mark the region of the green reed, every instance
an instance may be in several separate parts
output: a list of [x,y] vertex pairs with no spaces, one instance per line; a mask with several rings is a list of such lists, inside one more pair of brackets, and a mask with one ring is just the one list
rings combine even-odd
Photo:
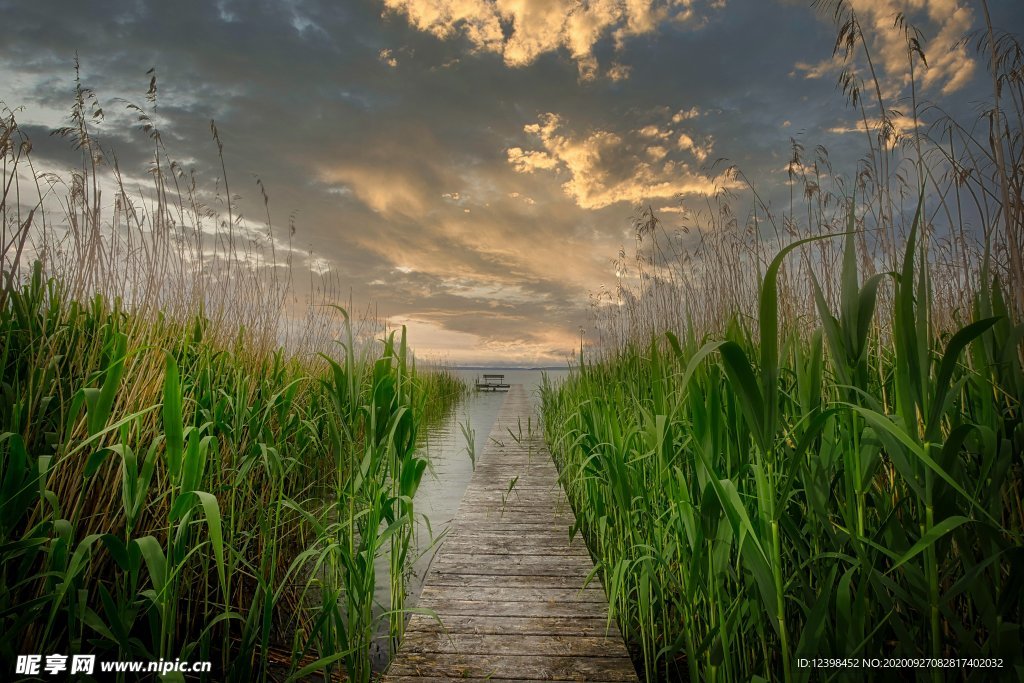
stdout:
[[[1024,619],[1024,344],[1021,198],[1024,172],[1021,164],[1024,80],[1020,43],[990,24],[970,40],[986,61],[994,86],[981,121],[989,134],[973,136],[974,127],[918,103],[915,88],[925,61],[923,34],[899,14],[895,23],[907,46],[909,97],[894,102],[870,64],[877,44],[846,0],[814,2],[837,20],[836,58],[844,66],[838,83],[864,124],[868,148],[852,183],[833,171],[826,149],[818,148],[811,159],[794,140],[788,211],[762,203],[764,189],[734,170],[753,196],[754,208],[744,227],[723,194],[709,199],[707,213],[686,209],[681,229],[669,234],[649,207],[636,220],[636,267],[620,253],[618,292],[594,299],[596,345],[584,349],[567,382],[542,388],[545,431],[565,487],[608,593],[613,618],[639,650],[647,680],[906,680],[1024,680],[1021,626]],[[819,670],[800,664],[812,657],[1001,657],[1002,669]]]
[[[217,675],[240,680],[266,677],[273,647],[284,647],[292,667],[310,653],[325,663],[342,653],[348,675],[365,681],[369,675],[369,649],[374,636],[374,558],[388,551],[392,586],[391,636],[400,639],[404,622],[404,571],[411,543],[413,499],[426,462],[415,450],[425,401],[458,396],[457,380],[413,370],[403,332],[400,346],[390,334],[378,348],[314,364],[288,360],[279,352],[264,358],[247,356],[244,345],[226,350],[203,342],[200,320],[193,326],[147,324],[97,299],[85,305],[63,299],[58,282],[43,280],[39,267],[30,282],[9,294],[0,316],[0,338],[4,339],[3,406],[0,410],[0,513],[4,659],[26,651],[90,652],[128,658],[214,658],[222,668]],[[424,387],[446,385],[448,393],[425,393]]]
[[149,324],[96,298],[86,305],[62,298],[59,282],[43,280],[39,267],[26,286],[9,292],[0,315],[4,402],[0,412],[0,514],[4,660],[26,651],[89,652],[125,658],[211,658],[220,665],[217,677],[245,680],[267,677],[273,649],[284,647],[286,669],[311,654],[325,666],[341,656],[350,677],[368,680],[370,646],[374,636],[374,558],[388,551],[393,599],[388,611],[392,638],[401,638],[404,621],[404,572],[410,549],[414,495],[426,463],[415,451],[425,401],[459,396],[457,380],[414,371],[405,346],[389,335],[380,346],[315,364],[289,360],[279,351],[267,357],[248,356],[244,345],[226,349],[204,342],[199,319],[193,325]]
[[691,680],[808,680],[813,671],[793,664],[805,657],[971,656],[1004,658],[1003,675],[1020,676],[1024,567],[1017,559],[1024,548],[1022,374],[1019,351],[1024,329],[1010,314],[1002,287],[993,279],[982,286],[969,322],[939,336],[929,322],[928,265],[911,231],[901,270],[888,276],[897,304],[888,320],[880,321],[875,306],[876,278],[860,283],[852,239],[848,234],[838,312],[820,300],[822,326],[809,335],[780,327],[775,280],[787,248],[768,267],[761,290],[758,334],[737,320],[718,341],[675,337],[627,348],[601,363],[582,362],[560,389],[545,385],[542,393],[547,432],[581,528],[600,562],[613,612],[626,635],[639,643],[649,679],[683,668]]
[[[130,106],[156,150],[151,167],[156,199],[131,198],[97,135],[103,115],[88,112],[96,97],[78,80],[70,127],[60,131],[83,156],[67,183],[31,196],[31,146],[9,111],[0,118],[3,179],[0,320],[0,659],[9,667],[21,653],[96,654],[100,659],[213,661],[210,679],[244,681],[342,675],[368,681],[377,622],[383,620],[394,644],[404,629],[405,570],[410,554],[414,497],[425,463],[415,450],[421,426],[445,416],[466,388],[445,368],[416,368],[403,328],[398,341],[374,321],[354,321],[338,306],[336,280],[315,281],[305,319],[286,316],[283,304],[293,298],[291,260],[275,260],[291,243],[277,243],[269,219],[262,234],[245,234],[233,195],[226,197],[227,219],[202,203],[195,181],[170,159],[154,124],[140,107]],[[373,588],[381,580],[391,581],[392,604],[375,610]],[[103,183],[113,183],[118,195],[113,212],[100,200]],[[389,555],[388,577],[377,576],[373,560]]]

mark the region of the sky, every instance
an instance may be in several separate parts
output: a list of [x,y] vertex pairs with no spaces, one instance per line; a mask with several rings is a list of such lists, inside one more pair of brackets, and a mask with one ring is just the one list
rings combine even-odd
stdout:
[[[639,206],[650,206],[669,224],[707,193],[738,182],[722,172],[733,163],[762,186],[784,190],[793,138],[809,149],[822,144],[851,171],[864,146],[856,115],[835,85],[841,66],[832,56],[837,28],[823,8],[794,0],[361,0],[34,2],[0,0],[6,38],[0,44],[0,98],[32,138],[37,163],[68,169],[75,156],[49,130],[65,124],[74,88],[73,60],[78,53],[83,83],[94,90],[108,116],[99,130],[114,147],[126,173],[144,177],[148,146],[117,98],[143,103],[152,68],[158,76],[158,118],[170,153],[213,184],[220,172],[209,121],[216,120],[233,189],[257,219],[263,211],[256,175],[269,193],[272,220],[281,229],[294,219],[296,245],[394,324],[406,324],[417,354],[459,364],[562,365],[570,354],[589,318],[590,294],[614,282],[613,258],[634,241],[631,220]],[[892,24],[902,11],[922,30],[928,63],[918,83],[920,99],[970,113],[988,93],[984,62],[960,38],[984,24],[980,3],[957,0],[850,0],[875,47],[873,56],[887,97],[897,100],[907,92],[905,44]],[[993,23],[1007,29],[1024,26],[1024,2],[989,0]]]

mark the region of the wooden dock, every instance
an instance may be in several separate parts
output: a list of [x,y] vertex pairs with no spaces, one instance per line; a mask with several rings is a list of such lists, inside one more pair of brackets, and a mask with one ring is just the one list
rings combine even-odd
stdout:
[[575,519],[557,479],[557,473],[523,385],[512,385],[447,536],[431,565],[417,606],[435,611],[442,623],[422,614],[413,614],[400,648],[385,677],[385,681],[409,683],[446,679],[504,681],[518,680],[637,681],[636,673],[615,624],[608,624],[606,595],[596,577],[585,590],[582,586],[594,564],[580,536],[570,543],[568,532]]
[[483,374],[482,379],[478,378],[475,384],[476,391],[509,391],[511,384],[505,383],[503,374]]

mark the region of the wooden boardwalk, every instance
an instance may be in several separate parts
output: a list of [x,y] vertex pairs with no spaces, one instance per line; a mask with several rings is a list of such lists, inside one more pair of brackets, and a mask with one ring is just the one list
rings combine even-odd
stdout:
[[608,624],[606,596],[597,578],[581,590],[593,563],[580,536],[571,543],[567,534],[575,519],[557,479],[557,471],[543,441],[542,428],[532,414],[529,398],[522,385],[512,385],[445,541],[434,558],[417,606],[434,610],[443,623],[421,614],[413,614],[400,649],[386,674],[384,681],[413,683],[447,679],[505,681],[518,680],[637,681],[637,676],[616,626]]

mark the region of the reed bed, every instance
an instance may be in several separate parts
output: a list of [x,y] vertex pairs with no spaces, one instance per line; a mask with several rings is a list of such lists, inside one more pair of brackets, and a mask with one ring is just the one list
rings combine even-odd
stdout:
[[[852,182],[833,172],[825,149],[810,155],[794,143],[791,205],[778,213],[761,200],[763,189],[747,182],[752,209],[746,221],[731,210],[738,197],[719,195],[670,234],[650,208],[638,213],[636,259],[618,258],[619,286],[596,299],[590,341],[564,384],[542,388],[545,431],[582,533],[595,557],[616,619],[648,680],[1024,680],[1021,625],[1024,618],[1024,447],[1020,246],[1022,239],[1022,62],[1016,41],[990,27],[975,38],[998,86],[984,115],[992,135],[977,141],[947,117],[900,139],[890,104],[861,97],[866,88],[851,63],[840,82],[867,122],[869,148]],[[845,3],[829,3],[839,25],[838,53],[870,55],[872,44]],[[911,84],[924,53],[916,32],[906,29]],[[887,669],[869,664],[876,658],[925,658],[923,667]],[[958,657],[998,660],[998,670],[936,663]],[[814,658],[855,658],[856,670],[809,666]]]
[[[416,450],[418,430],[455,403],[465,386],[446,368],[417,368],[404,333],[371,320],[355,320],[338,304],[338,279],[310,274],[310,298],[298,304],[291,240],[278,238],[269,220],[259,229],[244,219],[223,175],[209,192],[167,155],[155,121],[139,106],[128,106],[154,150],[147,193],[131,195],[115,159],[97,136],[102,114],[91,91],[77,81],[69,128],[60,131],[81,153],[81,165],[67,176],[38,172],[12,112],[6,112],[0,130],[3,159],[3,282],[0,291],[0,464],[0,659],[12,668],[16,655],[30,653],[96,654],[100,660],[213,661],[207,680],[370,679],[371,645],[383,619],[394,644],[404,629],[405,566],[411,559],[415,493],[427,462]],[[373,590],[380,581],[391,581],[391,605],[375,606]],[[390,556],[388,577],[376,575],[374,558]],[[223,165],[224,153],[215,124],[210,131]],[[155,106],[155,76],[147,98]]]

